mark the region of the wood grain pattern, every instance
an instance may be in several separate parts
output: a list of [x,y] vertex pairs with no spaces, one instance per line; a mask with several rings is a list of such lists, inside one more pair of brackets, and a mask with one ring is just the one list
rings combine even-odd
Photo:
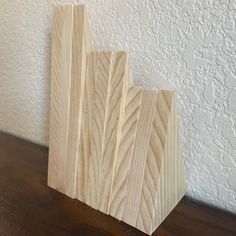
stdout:
[[121,220],[123,216],[124,206],[124,202],[126,194],[128,175],[130,168],[133,153],[134,145],[134,140],[136,135],[138,118],[139,118],[139,112],[141,103],[142,93],[142,88],[134,86],[130,86],[128,90],[125,109],[125,114],[124,121],[122,125],[121,137],[118,154],[117,161],[114,171],[111,199],[110,200],[110,212],[109,214],[118,219]]
[[91,149],[89,169],[89,173],[88,186],[89,184],[88,193],[88,201],[91,206],[97,209],[98,207],[98,194],[99,190],[98,190],[100,174],[100,170],[102,159],[102,155],[104,147],[104,139],[106,114],[106,110],[108,99],[108,90],[109,82],[111,75],[112,52],[103,52],[101,53],[97,53],[97,62],[96,77],[95,92],[95,96],[93,110],[92,122],[91,145]]
[[[69,116],[70,95],[71,79],[72,32],[73,26],[72,21],[73,7],[69,6],[63,6],[65,7],[57,6],[54,11],[52,39],[51,85],[51,102],[50,127],[49,146],[50,144],[49,157],[48,185],[64,193],[65,191],[65,180],[64,176],[66,163],[67,143],[68,136]],[[65,27],[61,27],[61,25],[65,25]]]
[[153,220],[155,213],[155,203],[156,199],[158,182],[160,178],[160,174],[162,161],[166,158],[164,155],[164,151],[166,147],[167,133],[168,126],[170,118],[169,113],[170,115],[172,103],[173,92],[165,91],[159,91],[157,96],[157,100],[155,108],[155,112],[153,122],[153,126],[150,139],[145,170],[144,179],[141,197],[138,216],[136,225],[141,228],[145,232],[151,233],[150,225],[152,225]]
[[150,235],[165,218],[185,193],[185,184],[179,136],[175,96],[174,92],[161,90],[157,91],[149,90],[136,86],[132,84],[127,52],[92,52],[91,37],[84,5],[66,5],[56,7],[54,13],[52,39],[52,78],[51,101],[50,141],[48,180],[48,185],[72,198],[76,198],[92,207],[123,221]]
[[[186,189],[186,184],[184,180],[184,176],[183,163],[180,151],[181,149],[179,140],[178,125],[175,97],[173,94],[172,96],[170,116],[168,124],[166,140],[166,146],[164,150],[164,155],[162,163],[160,176],[158,185],[158,189],[156,197],[155,212],[155,221],[153,222],[153,226],[152,231],[154,231],[162,222],[181,198],[184,196]],[[168,93],[168,91],[165,92]]]
[[90,155],[91,147],[92,123],[93,105],[95,97],[96,69],[97,71],[97,57],[95,53],[89,53],[87,59],[86,76],[84,96],[83,112],[82,116],[81,133],[78,154],[77,185],[76,187],[77,191],[76,198],[82,201],[87,203],[87,198],[89,171]]
[[124,117],[123,117],[125,106],[124,107],[125,101],[126,90],[128,86],[128,82],[127,77],[128,73],[127,68],[127,53],[123,52],[112,53],[111,73],[109,82],[108,87],[106,110],[104,125],[103,147],[101,159],[100,168],[98,191],[97,195],[98,197],[98,209],[105,213],[109,214],[109,203],[112,185],[112,178],[113,174],[112,170],[117,157],[118,148],[117,147],[119,144],[121,123],[123,122]]
[[87,53],[91,48],[91,44],[89,40],[88,29],[85,30],[86,25],[85,18],[85,6],[70,5],[56,7],[53,21],[52,44],[52,73],[51,78],[52,82],[51,105],[51,118],[50,122],[51,126],[50,131],[49,175],[48,182],[49,186],[55,188],[73,198],[75,197],[76,183],[78,148],[81,127],[82,111],[84,92],[86,61]]
[[155,107],[157,96],[157,92],[153,91],[143,90],[141,103],[140,110],[140,115],[137,126],[137,131],[134,143],[135,148],[133,152],[132,162],[129,174],[127,186],[127,190],[125,200],[125,207],[124,214],[122,219],[129,224],[136,227],[136,223],[138,212],[141,192],[144,175],[148,146],[150,138],[152,127],[152,122],[154,115]]
[[72,47],[72,51],[71,78],[70,101],[69,128],[68,132],[67,157],[65,173],[65,192],[68,196],[75,197],[76,191],[77,162],[78,154],[78,147],[80,142],[81,128],[82,111],[84,95],[85,76],[86,68],[86,62],[87,54],[91,48],[91,43],[89,40],[89,35],[87,36],[85,35],[89,33],[85,23],[86,17],[85,6],[81,6],[75,5],[73,8],[73,30]]

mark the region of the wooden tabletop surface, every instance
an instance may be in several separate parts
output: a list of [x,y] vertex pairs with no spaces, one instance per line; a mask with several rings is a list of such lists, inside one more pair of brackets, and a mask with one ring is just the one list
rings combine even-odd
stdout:
[[[105,215],[85,205],[77,200],[73,200],[53,190],[46,186],[47,174],[48,149],[4,133],[0,133],[0,236],[63,236],[67,235],[90,236],[141,236],[145,234],[111,217]],[[231,215],[219,210],[214,209],[192,201],[192,200],[184,198],[156,231],[153,236],[236,236],[236,216]]]

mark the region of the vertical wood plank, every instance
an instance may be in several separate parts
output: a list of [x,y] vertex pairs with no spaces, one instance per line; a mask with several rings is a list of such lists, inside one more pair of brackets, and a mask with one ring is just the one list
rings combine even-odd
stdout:
[[50,117],[49,154],[48,177],[48,185],[53,188],[61,192],[65,193],[65,184],[64,177],[66,162],[68,132],[69,120],[70,89],[71,85],[72,44],[73,18],[73,6],[59,6],[54,9],[52,36],[52,47],[51,70],[51,99],[50,103],[51,109]]
[[155,108],[155,112],[152,126],[153,125],[151,133],[150,141],[147,154],[147,158],[145,170],[143,186],[140,203],[138,217],[136,227],[147,233],[151,233],[152,229],[153,220],[155,215],[155,203],[156,199],[158,182],[160,177],[161,163],[164,157],[164,151],[167,138],[167,130],[170,117],[172,102],[173,92],[163,91],[159,91],[157,97]]
[[[186,184],[183,177],[183,167],[182,158],[180,154],[181,147],[179,140],[178,125],[178,121],[177,117],[175,96],[172,96],[172,103],[169,121],[168,123],[167,136],[161,170],[160,177],[158,183],[158,189],[156,197],[155,210],[155,216],[153,221],[152,232],[160,225],[165,218],[176,205],[178,202],[184,195],[186,191]],[[164,92],[168,94],[168,91]]]
[[121,137],[120,142],[117,160],[114,170],[113,183],[111,196],[110,203],[110,210],[109,214],[118,219],[121,220],[123,215],[124,207],[124,202],[126,193],[128,176],[130,168],[134,146],[134,141],[137,130],[137,125],[139,114],[140,105],[141,105],[142,88],[134,86],[130,86],[128,90],[126,102],[125,111],[124,121],[122,125]]
[[112,54],[111,52],[102,52],[97,54],[97,67],[95,89],[95,97],[94,102],[92,123],[91,142],[91,150],[89,168],[89,173],[87,195],[87,201],[89,205],[96,209],[98,208],[97,199],[98,201],[98,192],[99,192],[98,188],[99,184],[100,170],[103,146],[104,135],[105,129],[106,109],[108,101],[108,92],[109,80],[111,76],[111,72]]
[[154,115],[157,93],[156,91],[152,91],[144,90],[142,95],[142,99],[140,109],[140,117],[138,123],[134,146],[135,148],[133,154],[131,166],[127,185],[127,189],[125,201],[124,214],[122,219],[127,223],[135,227],[138,215],[138,212],[140,201],[144,176],[144,173],[148,148]]
[[91,144],[92,122],[92,118],[93,110],[95,95],[95,84],[97,69],[97,53],[89,53],[87,59],[86,76],[84,96],[84,100],[82,116],[81,133],[78,153],[78,157],[77,180],[77,196],[76,196],[79,200],[87,203],[87,192],[88,188],[87,184],[89,175],[89,166],[90,160]]
[[86,68],[86,60],[88,51],[91,49],[91,43],[86,35],[89,29],[86,29],[86,20],[85,5],[73,5],[73,25],[72,52],[71,79],[70,102],[69,131],[68,138],[66,162],[65,177],[65,193],[69,196],[74,198],[76,193],[76,178],[78,158],[78,149],[80,141],[82,110],[84,95],[85,76]]
[[125,106],[125,101],[126,91],[128,86],[128,82],[127,59],[127,53],[123,52],[117,52],[112,54],[111,77],[109,81],[107,98],[105,122],[104,137],[102,146],[103,146],[101,159],[99,180],[98,193],[98,209],[107,214],[108,214],[109,210],[109,203],[112,185],[113,171],[117,156],[118,152],[118,147],[120,139],[120,133],[121,125],[123,122],[124,117],[123,117]]
[[78,148],[81,127],[82,109],[84,93],[85,74],[86,62],[86,55],[91,46],[90,42],[85,42],[85,5],[63,5],[55,8],[53,24],[52,47],[52,82],[51,103],[50,134],[50,139],[49,143],[50,147],[49,156],[49,172],[48,185],[64,193],[73,198],[75,197],[76,177],[77,166]]

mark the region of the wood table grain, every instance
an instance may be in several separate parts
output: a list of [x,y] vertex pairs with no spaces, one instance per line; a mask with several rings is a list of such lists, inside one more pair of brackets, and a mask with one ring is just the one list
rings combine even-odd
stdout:
[[[67,235],[90,236],[141,236],[145,234],[115,219],[97,211],[76,200],[73,200],[51,189],[46,185],[47,179],[48,148],[40,146],[4,133],[0,133],[0,236],[63,236]],[[193,201],[185,197],[155,232],[153,236],[236,236],[236,216],[231,215],[220,210],[214,209]]]

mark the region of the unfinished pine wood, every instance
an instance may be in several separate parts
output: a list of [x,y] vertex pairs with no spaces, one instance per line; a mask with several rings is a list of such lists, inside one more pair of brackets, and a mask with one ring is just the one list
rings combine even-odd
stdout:
[[[155,203],[156,199],[158,182],[160,178],[160,174],[162,161],[166,158],[165,154],[168,126],[170,118],[170,113],[173,105],[172,101],[174,93],[169,91],[159,91],[155,108],[155,112],[153,121],[152,126],[153,124],[149,145],[145,170],[143,186],[142,187],[142,191],[138,216],[137,220],[136,225],[143,229],[142,231],[151,233],[152,229],[149,227],[152,225],[153,219],[155,215]],[[172,175],[172,171],[170,174]],[[168,186],[172,186],[172,184]]]
[[110,78],[108,82],[108,91],[106,101],[106,107],[104,125],[104,132],[101,157],[98,191],[97,195],[98,197],[98,209],[105,213],[109,214],[109,201],[111,192],[112,184],[113,169],[117,158],[118,149],[117,146],[119,145],[121,124],[124,118],[123,116],[125,107],[125,100],[124,100],[128,86],[128,82],[127,75],[128,77],[127,64],[127,53],[123,52],[118,52],[116,53],[112,53],[112,60],[111,65]]
[[87,57],[87,61],[86,78],[85,85],[83,110],[81,128],[81,134],[80,138],[78,154],[77,179],[76,192],[76,196],[79,200],[87,203],[88,200],[87,195],[88,188],[89,168],[90,159],[92,131],[92,123],[93,105],[95,97],[95,84],[96,80],[97,62],[97,57],[95,53],[89,53]]
[[179,136],[175,94],[171,91],[156,90],[149,90],[133,85],[131,79],[127,52],[100,52],[92,51],[90,31],[84,5],[66,5],[56,7],[54,13],[52,40],[52,74],[49,164],[48,175],[48,185],[57,190],[71,197],[76,198],[92,207],[112,216],[129,224],[148,234],[152,233],[166,217],[183,196],[185,192],[185,183]]
[[122,219],[130,225],[135,226],[136,224],[137,216],[140,202],[140,198],[142,190],[142,183],[143,183],[146,160],[149,143],[152,126],[152,122],[154,115],[155,107],[157,96],[157,92],[153,91],[143,90],[141,103],[140,110],[140,115],[137,126],[137,132],[135,137],[134,146],[135,147],[133,152],[132,163],[129,171],[129,175],[125,200],[125,208],[124,213]]
[[100,171],[102,159],[102,155],[104,148],[104,141],[106,113],[106,109],[108,100],[109,86],[109,81],[111,76],[112,62],[112,52],[103,52],[101,53],[96,53],[97,59],[96,77],[95,90],[95,96],[93,108],[92,122],[91,141],[91,150],[89,167],[88,188],[88,203],[93,207],[97,209],[98,207],[98,194],[99,190],[98,189],[99,183]]
[[118,152],[117,162],[115,166],[114,173],[111,197],[110,200],[110,215],[120,220],[122,220],[124,209],[124,203],[126,194],[127,186],[128,176],[130,169],[131,162],[133,154],[134,144],[134,140],[136,135],[137,129],[137,123],[138,121],[142,95],[142,88],[134,86],[130,86],[128,90],[126,101],[124,120],[122,125],[121,136]]
[[170,118],[169,119],[167,133],[167,139],[165,143],[166,147],[164,151],[164,155],[162,163],[160,176],[158,184],[158,189],[155,201],[155,219],[153,222],[152,232],[157,228],[176,205],[184,195],[186,188],[186,184],[184,178],[183,161],[181,155],[181,148],[179,139],[178,122],[176,107],[175,96],[173,95]]
[[80,140],[81,124],[82,114],[82,110],[84,94],[85,75],[86,69],[86,62],[87,54],[91,49],[91,45],[89,31],[87,26],[86,17],[85,6],[81,7],[75,5],[73,8],[73,27],[72,50],[72,59],[71,72],[72,74],[71,79],[70,102],[69,127],[67,150],[67,159],[65,173],[65,192],[68,196],[75,197],[76,189],[76,177],[77,167],[78,147]]
[[52,85],[51,100],[50,129],[49,173],[48,182],[49,186],[55,188],[73,198],[75,197],[76,183],[78,148],[80,135],[82,114],[82,109],[83,101],[87,52],[91,50],[90,36],[86,17],[85,6],[72,5],[56,6],[53,21],[52,44],[52,68],[51,81]]
[[52,37],[52,50],[51,73],[51,102],[50,125],[50,137],[49,143],[50,147],[49,154],[48,183],[49,186],[56,189],[61,192],[65,193],[65,172],[68,134],[69,120],[70,93],[71,75],[72,44],[73,18],[73,6],[65,6],[63,7],[59,6],[54,9]]

